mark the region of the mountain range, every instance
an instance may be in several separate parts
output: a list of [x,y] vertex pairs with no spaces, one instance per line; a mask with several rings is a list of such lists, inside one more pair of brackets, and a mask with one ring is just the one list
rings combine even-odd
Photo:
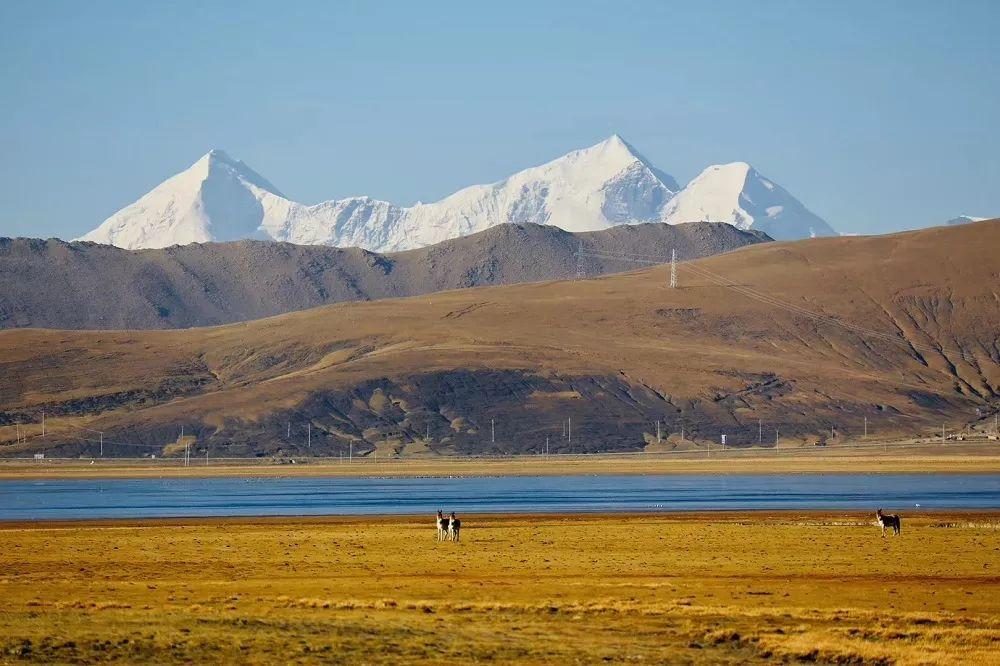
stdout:
[[592,147],[572,152],[543,165],[526,169],[496,183],[470,186],[436,202],[402,206],[364,196],[346,198],[308,205],[291,200],[251,167],[219,150],[212,150],[186,170],[170,178],[80,239],[132,249],[166,247],[191,243],[256,238],[301,244],[352,247],[385,252],[418,248],[475,233],[503,223],[552,225],[573,232],[604,230],[616,225],[655,222],[674,224],[699,221],[726,222],[745,230],[759,230],[778,240],[835,235],[831,227],[780,186],[744,162],[710,166],[683,188],[669,175],[657,168],[616,134]]
[[[68,329],[152,329],[215,325],[260,318],[332,303],[416,295],[449,289],[572,278],[580,269],[585,277],[632,269],[644,264],[614,258],[623,255],[668,261],[675,250],[679,261],[701,257],[769,240],[766,235],[720,223],[693,223],[677,225],[653,224],[622,225],[595,232],[570,233],[552,225],[502,224],[474,234],[406,252],[379,254],[368,250],[250,240],[182,245],[163,249],[129,250],[86,242],[68,243],[54,239],[0,239],[0,328],[37,327]],[[581,246],[588,252],[578,263],[576,253]]]
[[[553,452],[640,451],[654,445],[705,448],[725,434],[733,447],[775,442],[820,444],[834,439],[940,432],[967,424],[1000,400],[1000,310],[995,287],[1000,269],[1000,221],[994,220],[883,236],[823,238],[752,245],[730,252],[678,264],[678,287],[669,287],[669,265],[585,279],[461,289],[406,298],[335,304],[227,326],[163,331],[72,331],[25,329],[0,331],[0,455],[97,455],[101,444],[105,455],[210,456],[361,454],[538,453],[550,439]],[[655,437],[657,420],[669,436],[660,444]],[[566,419],[572,419],[572,439],[564,437]]]

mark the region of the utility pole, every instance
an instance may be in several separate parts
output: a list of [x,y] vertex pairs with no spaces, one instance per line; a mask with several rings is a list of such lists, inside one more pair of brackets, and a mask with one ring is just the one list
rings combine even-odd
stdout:
[[495,444],[495,423],[494,418],[491,418],[491,444]]
[[205,461],[206,466],[210,465],[209,464],[209,450],[208,445],[206,442]]
[[656,422],[656,433],[657,443],[661,443],[661,435],[660,422],[658,419]]
[[864,419],[864,436],[863,434],[864,439],[867,439],[867,416],[865,416]]
[[20,444],[21,439],[20,434],[20,425],[18,421],[16,424],[16,440],[17,444]]
[[45,434],[45,413],[43,410],[42,415],[42,424],[41,422],[42,428],[42,435],[44,438]]
[[100,457],[103,457],[103,433],[102,431],[99,435],[100,439]]
[[353,439],[349,444],[349,463],[353,463]]
[[585,276],[584,263],[584,253],[583,243],[581,239],[578,246],[577,258],[576,273],[576,279],[583,279]]
[[945,425],[943,422],[942,427],[942,435],[941,439],[942,443],[944,443],[946,439]]
[[672,248],[671,253],[671,263],[670,284],[670,288],[677,288],[677,273],[676,250]]
[[288,421],[286,425],[286,440],[290,440],[290,421]]
[[572,441],[572,430],[571,417],[569,417],[567,421],[567,424],[568,442],[571,447]]
[[779,436],[779,429],[780,428],[776,427],[775,432],[775,448],[777,451]]
[[311,423],[307,423],[307,449],[311,449]]
[[545,450],[545,454],[547,458],[549,454],[549,436],[546,436]]
[[762,444],[762,419],[759,419],[759,432],[758,443],[760,447]]

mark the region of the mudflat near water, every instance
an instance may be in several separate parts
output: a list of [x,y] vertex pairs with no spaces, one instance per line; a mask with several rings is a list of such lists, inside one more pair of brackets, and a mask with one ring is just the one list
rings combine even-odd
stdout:
[[436,543],[431,518],[232,519],[69,523],[0,524],[0,662],[417,663],[750,663],[774,659],[850,663],[997,663],[1000,640],[1000,513],[940,513],[903,516],[902,535],[883,539],[866,513],[779,512],[625,516],[465,516],[461,542]]

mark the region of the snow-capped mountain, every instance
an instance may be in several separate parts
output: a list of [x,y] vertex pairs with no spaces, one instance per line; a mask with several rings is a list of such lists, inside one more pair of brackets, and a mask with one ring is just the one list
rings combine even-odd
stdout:
[[308,206],[289,199],[249,167],[218,150],[211,151],[189,169],[171,178],[81,238],[131,249],[164,247],[175,244],[254,237],[304,244],[355,246],[381,252],[416,248],[481,231],[503,222],[552,224],[569,231],[594,231],[620,224],[664,221],[674,223],[711,219],[762,230],[781,239],[833,234],[829,226],[786,192],[748,166],[727,165],[710,167],[682,191],[672,177],[656,168],[616,134],[595,146],[570,153],[543,165],[523,170],[498,183],[471,186],[436,202],[405,207],[367,197],[352,197]]
[[267,238],[258,232],[262,218],[262,203],[272,198],[286,200],[274,186],[242,162],[231,158],[221,150],[212,150],[188,169],[168,179],[137,201],[114,214],[98,227],[79,239],[114,245],[127,249],[156,248],[199,242],[233,240],[251,237]]
[[718,221],[730,223],[739,228],[759,230],[778,240],[791,240],[819,236],[832,236],[837,234],[824,220],[813,213],[783,188],[760,174],[755,168],[743,161],[710,166],[689,183],[666,207],[665,220],[674,224],[695,221]]
[[987,217],[980,217],[964,215],[960,215],[945,222],[944,225],[950,226],[982,221],[988,219]]

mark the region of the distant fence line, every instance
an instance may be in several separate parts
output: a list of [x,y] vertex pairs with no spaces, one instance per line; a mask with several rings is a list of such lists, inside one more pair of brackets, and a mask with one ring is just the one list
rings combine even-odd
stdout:
[[[876,442],[871,443],[789,447],[731,447],[723,448],[719,445],[697,449],[688,449],[669,451],[584,452],[450,455],[435,454],[418,456],[387,455],[383,456],[356,456],[352,459],[339,456],[287,455],[279,456],[270,455],[247,457],[230,457],[215,455],[209,461],[192,459],[187,463],[190,467],[226,463],[243,462],[263,465],[275,463],[293,464],[336,464],[365,466],[379,464],[451,461],[458,462],[497,461],[532,461],[549,458],[564,460],[651,458],[687,458],[698,459],[743,458],[787,456],[791,457],[850,451],[876,454],[930,447],[957,449],[973,445],[995,444],[1000,455],[1000,441],[983,438],[944,441],[934,438],[918,441]],[[96,461],[137,461],[168,465],[185,465],[184,457],[108,457],[88,456],[35,458],[31,456],[0,457],[0,465],[5,461],[30,461],[34,462],[91,460]]]

